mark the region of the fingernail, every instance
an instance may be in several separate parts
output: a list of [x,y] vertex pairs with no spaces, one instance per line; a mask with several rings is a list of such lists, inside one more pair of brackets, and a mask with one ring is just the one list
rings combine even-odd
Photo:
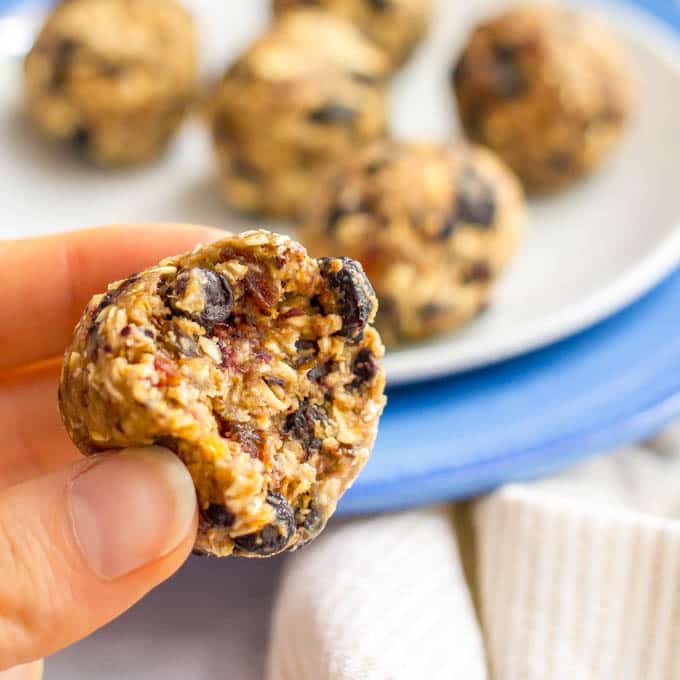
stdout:
[[185,538],[192,527],[196,510],[196,499],[194,485],[187,469],[173,453],[161,447],[151,447],[143,449],[130,449],[98,456],[74,478],[70,486],[70,508],[74,532],[84,558],[91,569],[102,579],[111,580],[132,572],[172,551]]

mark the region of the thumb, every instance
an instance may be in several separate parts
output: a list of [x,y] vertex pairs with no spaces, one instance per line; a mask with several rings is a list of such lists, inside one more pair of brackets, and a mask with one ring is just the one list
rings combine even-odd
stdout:
[[43,657],[83,637],[121,613],[180,566],[191,550],[196,532],[196,497],[191,477],[179,458],[165,449],[154,447],[98,455],[55,473],[14,486],[0,493],[0,670]]
[[0,680],[41,680],[43,676],[43,661],[37,661],[26,665],[16,666],[9,670],[0,673]]

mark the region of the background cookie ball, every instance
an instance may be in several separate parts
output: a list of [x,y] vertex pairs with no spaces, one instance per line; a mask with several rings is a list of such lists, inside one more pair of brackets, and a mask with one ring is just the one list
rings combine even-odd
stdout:
[[473,317],[486,304],[492,285],[517,246],[524,217],[523,197],[518,181],[490,152],[464,144],[452,146],[382,142],[367,149],[359,156],[334,170],[316,193],[312,195],[299,237],[315,255],[346,255],[361,262],[378,295],[380,305],[376,323],[385,341],[391,345],[403,340],[421,338],[459,326]]
[[511,10],[480,25],[472,34],[452,74],[462,124],[471,139],[491,147],[515,170],[530,191],[552,190],[572,182],[598,165],[620,135],[630,107],[630,78],[624,58],[614,38],[604,29],[590,19],[565,9],[550,6],[526,5]]
[[[396,67],[404,62],[426,32],[431,14],[431,0],[320,0],[314,4],[351,21],[371,40],[385,52],[392,66]],[[307,0],[273,0],[273,7],[276,12],[311,4]]]
[[367,143],[384,134],[386,111],[385,91],[382,81],[386,68],[384,56],[363,39],[352,25],[322,11],[300,10],[287,13],[230,68],[217,88],[212,105],[212,126],[223,192],[229,203],[240,210],[283,216],[294,214],[301,200],[317,182],[319,170],[328,162],[346,157]]
[[95,161],[104,164],[121,164],[147,160],[157,155],[177,128],[192,98],[196,73],[196,54],[194,28],[191,17],[172,0],[69,0],[58,5],[47,21],[25,61],[25,94],[28,111],[39,127],[50,137],[70,142]]

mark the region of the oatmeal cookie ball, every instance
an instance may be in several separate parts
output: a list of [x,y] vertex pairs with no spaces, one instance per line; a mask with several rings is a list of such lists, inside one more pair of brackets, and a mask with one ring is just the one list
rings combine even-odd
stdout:
[[229,69],[215,93],[212,105],[212,128],[223,192],[229,203],[242,211],[265,213],[276,216],[289,216],[295,214],[301,200],[317,182],[319,170],[327,163],[350,155],[363,145],[384,134],[386,110],[384,85],[385,61],[382,54],[365,41],[352,25],[319,10],[299,10],[286,14]]
[[463,126],[471,139],[490,147],[516,171],[528,190],[538,192],[555,190],[592,171],[602,160],[621,134],[630,108],[631,84],[624,57],[614,37],[605,29],[588,17],[563,8],[540,5],[522,5],[483,23],[473,32],[452,73],[453,85]]
[[377,293],[381,304],[376,324],[388,345],[421,338],[459,326],[475,316],[487,303],[492,285],[517,247],[524,217],[523,196],[517,180],[489,151],[463,144],[454,146],[385,142],[375,144],[360,155],[335,169],[310,199],[300,236],[311,252],[318,255],[337,254],[351,257],[361,262]]
[[392,68],[396,68],[406,60],[426,32],[431,14],[431,0],[313,0],[273,0],[273,8],[276,13],[293,8],[313,5],[332,12],[354,23],[362,33],[385,52]]
[[105,165],[125,164],[145,161],[159,154],[178,127],[191,101],[196,75],[196,53],[194,29],[191,17],[173,0],[67,0],[57,5],[41,31],[24,64],[26,106],[29,113],[39,128],[49,137],[70,143],[97,163]]
[[384,401],[383,348],[378,334],[371,326],[378,302],[359,264],[346,258],[311,259],[300,245],[285,237],[263,231],[251,231],[169,258],[154,267],[109,286],[107,292],[93,297],[83,314],[64,358],[59,394],[62,417],[73,442],[86,454],[112,448],[159,445],[172,449],[186,464],[196,485],[200,511],[197,549],[207,554],[264,557],[301,546],[321,531],[340,497],[361,470],[371,451]]

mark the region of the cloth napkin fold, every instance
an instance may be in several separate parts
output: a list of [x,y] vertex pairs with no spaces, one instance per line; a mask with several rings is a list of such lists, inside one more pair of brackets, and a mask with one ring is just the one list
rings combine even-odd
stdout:
[[287,562],[274,612],[268,670],[268,680],[432,680],[459,678],[469,680],[655,680],[680,678],[680,524],[675,521],[680,515],[680,424],[640,447],[633,447],[593,460],[555,478],[532,483],[510,485],[474,502],[360,519],[339,524]]

